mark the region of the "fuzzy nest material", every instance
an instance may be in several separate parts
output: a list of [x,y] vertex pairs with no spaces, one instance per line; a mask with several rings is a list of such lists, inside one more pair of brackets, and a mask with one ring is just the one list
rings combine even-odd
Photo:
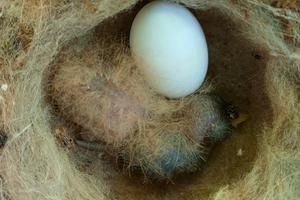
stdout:
[[[300,112],[299,104],[300,84],[299,22],[300,18],[296,3],[292,1],[281,3],[270,1],[249,0],[243,1],[178,1],[191,9],[202,24],[209,45],[210,61],[208,79],[214,89],[250,115],[251,119],[234,131],[231,137],[221,144],[215,147],[207,163],[202,171],[180,177],[171,184],[140,184],[141,180],[131,179],[123,175],[107,160],[106,155],[80,148],[73,143],[72,136],[81,134],[92,125],[83,123],[79,117],[77,122],[67,116],[57,114],[60,98],[52,94],[48,84],[59,68],[68,69],[68,64],[80,73],[80,66],[92,66],[96,63],[103,65],[128,66],[132,65],[128,50],[128,35],[131,23],[136,13],[147,2],[127,1],[97,1],[86,0],[76,3],[69,1],[1,1],[0,6],[0,82],[1,88],[0,92],[1,136],[9,138],[1,150],[0,199],[115,199],[284,199],[297,199],[300,195],[300,138],[299,134]],[[158,110],[169,109],[168,104],[161,100],[162,106],[152,108]],[[117,78],[117,72],[115,79],[121,81],[124,75]],[[133,79],[130,84],[136,84],[137,79]],[[129,123],[134,115],[125,120]]]

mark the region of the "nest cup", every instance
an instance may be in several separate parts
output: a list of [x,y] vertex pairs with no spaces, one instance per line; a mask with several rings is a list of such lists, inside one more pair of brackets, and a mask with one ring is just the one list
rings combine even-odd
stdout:
[[[78,61],[78,65],[91,66],[97,58],[103,61],[103,65],[110,64],[126,66],[131,61],[125,60],[127,40],[131,24],[136,13],[146,2],[104,2],[94,3],[87,0],[87,4],[68,4],[51,8],[53,12],[41,13],[41,24],[29,24],[34,30],[29,48],[11,57],[1,52],[13,64],[21,59],[24,63],[21,69],[14,69],[10,62],[4,62],[5,73],[13,75],[13,80],[3,76],[3,80],[9,82],[12,89],[3,96],[12,100],[1,104],[2,126],[8,136],[8,141],[0,154],[4,164],[0,167],[2,172],[1,197],[14,200],[22,199],[162,199],[295,199],[300,195],[298,189],[300,184],[299,137],[299,55],[295,44],[298,38],[297,17],[290,17],[267,4],[254,1],[179,1],[191,9],[202,25],[207,38],[210,60],[208,76],[213,87],[226,99],[230,100],[242,110],[250,114],[250,120],[234,131],[231,137],[214,148],[204,169],[192,175],[185,175],[176,179],[175,184],[161,185],[151,184],[141,185],[140,180],[128,179],[111,166],[103,156],[78,148],[68,150],[60,145],[55,136],[55,128],[60,124],[69,127],[68,117],[59,118],[52,112],[55,102],[45,100],[48,95],[47,82],[52,73],[56,73],[56,67],[64,69],[60,62],[64,63],[76,58],[84,57],[84,64]],[[8,18],[14,16],[17,22],[21,17],[15,10],[18,6],[13,8],[8,7]],[[286,37],[285,20],[291,20],[292,37]],[[78,127],[74,124],[69,129],[71,135],[78,133]],[[4,30],[10,30],[3,22]],[[22,16],[28,17],[25,11]],[[90,52],[83,52],[88,48]]]

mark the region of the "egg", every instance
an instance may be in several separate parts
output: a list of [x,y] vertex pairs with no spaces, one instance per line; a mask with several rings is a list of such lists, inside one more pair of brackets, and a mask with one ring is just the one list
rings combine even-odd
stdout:
[[146,5],[139,11],[132,24],[130,32],[130,45],[131,53],[138,67],[144,76],[147,83],[157,92],[170,98],[178,98],[186,96],[196,91],[203,83],[207,72],[208,64],[208,51],[205,36],[200,24],[192,13],[188,9],[181,5],[174,3],[162,1],[155,1]]

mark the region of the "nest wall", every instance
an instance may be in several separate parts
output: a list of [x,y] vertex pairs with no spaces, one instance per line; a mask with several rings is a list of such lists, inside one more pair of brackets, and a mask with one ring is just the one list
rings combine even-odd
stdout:
[[[0,95],[1,131],[8,136],[8,141],[1,151],[0,198],[7,199],[120,199],[295,199],[299,196],[300,177],[299,96],[300,75],[298,43],[299,37],[299,14],[297,10],[285,10],[260,1],[178,1],[191,9],[200,21],[207,37],[210,55],[209,78],[212,84],[224,97],[233,101],[243,110],[250,114],[251,119],[236,130],[230,138],[215,148],[203,171],[195,174],[179,177],[175,184],[159,185],[154,183],[141,185],[139,180],[130,179],[112,167],[101,154],[71,147],[71,150],[60,144],[55,134],[55,127],[66,122],[53,114],[53,107],[47,100],[47,78],[58,58],[65,53],[65,59],[80,56],[67,49],[73,48],[81,53],[80,48],[94,49],[87,53],[102,52],[102,61],[118,55],[122,58],[127,56],[126,49],[128,33],[135,13],[147,2],[127,1],[105,1],[95,2],[87,0],[79,3],[64,1],[4,1],[0,4],[1,8],[0,23],[1,28],[0,53],[1,84],[8,84],[8,90],[2,89]],[[117,59],[116,64],[129,65],[131,60]],[[99,45],[90,44],[91,39],[103,44]],[[79,131],[75,128],[70,128],[72,132]],[[243,153],[236,156],[240,148]]]

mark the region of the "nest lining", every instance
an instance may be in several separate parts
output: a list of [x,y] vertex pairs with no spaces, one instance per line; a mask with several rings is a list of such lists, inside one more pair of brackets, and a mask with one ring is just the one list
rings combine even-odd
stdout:
[[[204,30],[209,44],[210,60],[209,70],[207,78],[214,89],[226,99],[230,100],[243,111],[250,114],[251,120],[237,129],[227,141],[215,147],[207,165],[202,171],[196,173],[196,178],[189,182],[190,178],[195,176],[186,174],[179,177],[174,181],[175,185],[164,186],[169,190],[178,190],[178,185],[198,185],[202,188],[207,187],[200,192],[211,192],[208,186],[212,182],[219,182],[219,186],[237,181],[241,175],[253,168],[253,162],[256,156],[257,146],[257,140],[259,140],[263,123],[270,123],[272,119],[272,113],[264,82],[266,66],[268,58],[264,49],[250,42],[242,34],[238,26],[229,18],[215,10],[194,11]],[[111,68],[119,68],[117,73],[113,73],[107,78],[121,83],[126,88],[126,81],[133,82],[133,85],[142,84],[131,79],[139,79],[135,76],[131,77],[123,70],[134,63],[130,57],[128,42],[130,26],[136,13],[143,4],[139,4],[136,8],[108,19],[101,23],[84,36],[75,39],[69,42],[50,68],[54,73],[61,73],[60,77],[54,80],[56,87],[62,87],[68,83],[62,81],[72,80],[67,77],[68,73],[74,77],[76,73],[85,73],[83,67],[93,68],[93,66],[100,67],[104,65],[104,71]],[[160,108],[150,103],[148,104],[158,110],[162,108],[161,112],[166,109],[173,109],[163,98],[156,97],[155,101]],[[84,122],[87,117],[77,117],[76,112],[80,112],[80,108],[75,108],[74,113],[77,124],[83,123],[86,128],[98,126],[94,124],[90,124]],[[126,187],[140,187],[134,183],[128,185],[133,180],[128,181],[126,176],[115,175],[118,171],[114,166],[114,176],[115,181],[125,179]],[[75,101],[88,101],[82,94],[78,93],[78,98],[70,96]],[[98,115],[97,108],[91,107],[90,113],[94,113],[94,119]],[[199,90],[204,92],[212,90],[211,87],[204,86]],[[65,102],[71,101],[54,96],[53,100],[59,99]],[[67,71],[66,72],[54,72],[55,68]],[[73,79],[72,82],[80,81],[85,83],[84,76],[82,80]],[[138,182],[143,180],[132,174],[133,178],[136,178]],[[69,115],[63,115],[63,119],[69,119]],[[242,156],[237,155],[239,150],[243,151]],[[90,158],[93,166],[96,158]],[[174,108],[179,109],[180,104],[176,104]],[[96,105],[92,101],[86,105]],[[182,125],[190,123],[186,120]],[[259,112],[262,107],[265,112]],[[134,92],[141,93],[142,89]],[[127,193],[122,190],[123,196]],[[116,161],[106,158],[114,163]],[[112,184],[112,188],[118,187]],[[71,88],[64,91],[73,90]]]

